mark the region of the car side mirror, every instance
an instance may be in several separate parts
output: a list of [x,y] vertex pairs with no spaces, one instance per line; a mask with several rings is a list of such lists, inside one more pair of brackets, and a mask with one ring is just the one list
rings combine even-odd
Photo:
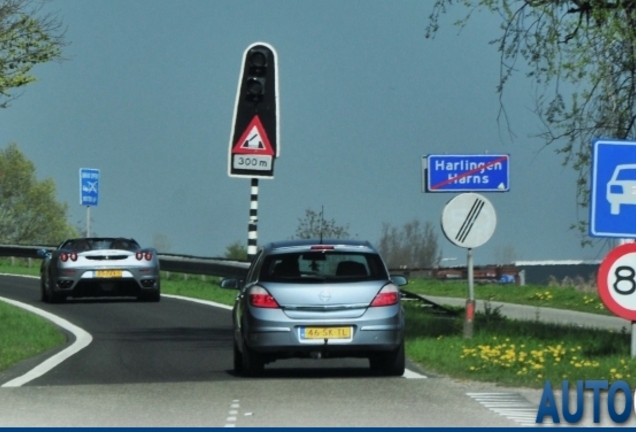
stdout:
[[398,286],[403,286],[408,284],[408,281],[406,277],[402,275],[390,275],[390,278],[393,283]]
[[225,278],[227,279],[222,279],[220,283],[221,288],[230,289],[239,289],[239,280],[235,278]]
[[46,258],[50,256],[51,253],[49,252],[45,249],[38,249],[36,252],[37,255],[42,258]]

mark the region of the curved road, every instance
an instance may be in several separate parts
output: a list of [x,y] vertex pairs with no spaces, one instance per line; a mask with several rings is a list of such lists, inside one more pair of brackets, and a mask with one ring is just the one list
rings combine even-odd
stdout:
[[[0,425],[12,426],[243,426],[516,426],[533,423],[537,405],[528,401],[538,397],[535,392],[526,397],[521,390],[502,389],[488,384],[459,382],[425,373],[410,372],[401,378],[382,378],[369,373],[366,360],[285,360],[268,366],[263,377],[256,379],[237,377],[232,374],[232,334],[230,310],[165,296],[160,303],[142,303],[126,299],[71,300],[62,304],[46,304],[39,301],[39,281],[34,278],[2,276],[0,280],[0,296],[27,304],[59,316],[89,333],[93,338],[88,345],[43,375],[18,387],[0,387]],[[0,374],[0,385],[20,376],[55,353],[51,352],[23,363]],[[497,410],[483,399],[492,393],[502,397],[502,407],[518,406],[518,410]]]

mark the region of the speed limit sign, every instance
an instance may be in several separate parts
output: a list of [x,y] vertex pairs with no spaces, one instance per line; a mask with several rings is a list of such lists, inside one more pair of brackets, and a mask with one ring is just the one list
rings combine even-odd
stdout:
[[601,263],[597,277],[597,284],[600,297],[605,306],[616,315],[627,320],[636,321],[636,243],[628,243],[619,246],[612,250]]

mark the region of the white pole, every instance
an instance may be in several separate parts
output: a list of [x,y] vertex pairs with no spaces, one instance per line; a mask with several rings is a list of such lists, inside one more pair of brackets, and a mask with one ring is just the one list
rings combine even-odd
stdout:
[[87,206],[86,221],[86,237],[90,237],[90,206]]

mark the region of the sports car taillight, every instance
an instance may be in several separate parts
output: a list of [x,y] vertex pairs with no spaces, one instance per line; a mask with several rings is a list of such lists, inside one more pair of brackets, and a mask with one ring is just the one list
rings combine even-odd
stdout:
[[399,291],[396,285],[392,284],[388,284],[383,287],[373,300],[370,306],[372,307],[387,306],[397,304],[399,297]]
[[61,252],[59,257],[62,262],[66,262],[70,259],[72,261],[76,261],[78,257],[77,253],[75,252],[68,253],[64,252]]
[[253,286],[249,291],[248,296],[250,305],[255,307],[266,308],[278,308],[280,307],[276,301],[267,290],[259,286]]
[[146,259],[147,261],[151,261],[153,257],[153,256],[152,252],[148,251],[137,251],[135,255],[137,260],[142,261],[140,260]]

